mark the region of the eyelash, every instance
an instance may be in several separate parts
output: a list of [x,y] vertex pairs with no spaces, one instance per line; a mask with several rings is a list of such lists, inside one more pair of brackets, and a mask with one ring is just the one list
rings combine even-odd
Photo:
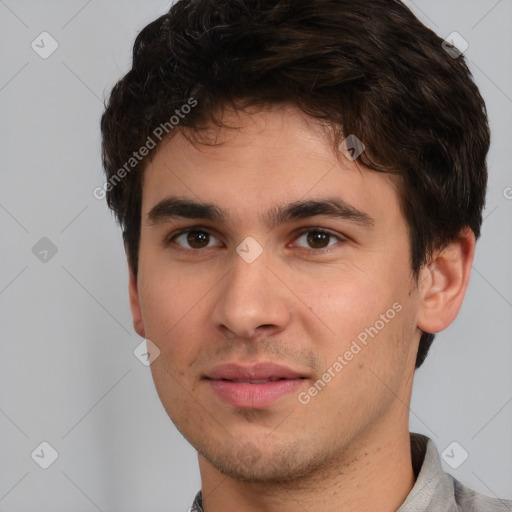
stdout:
[[[177,237],[184,234],[195,231],[206,233],[211,236],[215,236],[210,230],[201,226],[192,226],[174,232],[166,238],[165,242],[166,246],[172,244]],[[295,240],[303,235],[311,232],[324,234],[332,238],[337,238],[341,242],[347,241],[347,239],[324,228],[320,227],[309,227],[301,230],[295,235]],[[176,244],[177,250],[188,253],[200,253],[210,248],[194,249],[188,249]],[[329,246],[322,249],[316,249],[310,248],[308,249],[316,254],[322,254],[330,252],[335,246]],[[302,247],[299,249],[307,249]]]

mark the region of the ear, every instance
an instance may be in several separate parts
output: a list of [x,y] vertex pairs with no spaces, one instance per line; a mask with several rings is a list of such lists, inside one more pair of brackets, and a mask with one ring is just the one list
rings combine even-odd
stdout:
[[417,326],[422,330],[429,333],[437,333],[447,328],[455,319],[459,311],[468,286],[474,256],[476,240],[473,231],[465,227],[456,238],[445,247],[434,255],[431,260],[421,271],[419,281],[420,303],[417,318]]
[[[137,277],[136,277],[128,259],[129,281],[129,298],[133,324],[134,329],[139,336],[146,338],[144,325],[140,303],[138,289]],[[128,251],[125,244],[125,251],[128,256]]]

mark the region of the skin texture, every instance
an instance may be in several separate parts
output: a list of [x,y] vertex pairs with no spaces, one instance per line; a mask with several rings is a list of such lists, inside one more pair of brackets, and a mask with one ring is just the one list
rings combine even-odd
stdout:
[[[179,133],[159,147],[144,172],[138,277],[130,273],[130,299],[135,331],[159,347],[160,355],[151,365],[155,386],[170,418],[198,452],[205,512],[295,511],[301,508],[319,511],[396,511],[415,483],[410,456],[408,419],[415,360],[421,330],[438,333],[456,318],[467,286],[476,242],[470,229],[437,254],[422,270],[417,283],[411,276],[408,231],[392,176],[368,170],[345,158],[337,160],[320,126],[291,105],[283,104],[245,114],[226,110],[225,119],[240,130],[212,128],[209,133],[219,145],[192,144]],[[269,407],[238,409],[223,402],[203,376],[222,363],[252,364],[269,361],[285,365],[307,377],[299,391],[306,392],[331,368],[331,381],[306,404],[299,402],[297,392],[281,397]],[[338,197],[373,218],[373,228],[350,220],[321,215],[287,222],[269,229],[259,216],[274,207],[299,200]],[[152,222],[147,215],[155,205],[170,196],[212,203],[229,213],[226,222],[192,219],[170,218]],[[366,345],[337,372],[332,367],[365,329],[374,325],[395,303],[401,308]],[[254,262],[248,264],[235,250],[248,235],[254,238],[264,251]],[[207,231],[205,242],[195,248],[187,243],[187,235],[168,241],[181,228]],[[318,226],[333,233],[315,245],[308,236]]]

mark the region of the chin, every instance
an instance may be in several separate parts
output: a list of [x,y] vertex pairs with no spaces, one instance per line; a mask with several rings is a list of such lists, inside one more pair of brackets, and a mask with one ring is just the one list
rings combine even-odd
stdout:
[[308,476],[318,468],[322,466],[324,458],[292,445],[285,447],[275,448],[270,452],[264,452],[252,443],[247,443],[236,448],[231,447],[223,453],[219,452],[218,447],[215,453],[202,447],[196,448],[203,457],[221,473],[238,481],[257,484],[281,484],[294,481]]

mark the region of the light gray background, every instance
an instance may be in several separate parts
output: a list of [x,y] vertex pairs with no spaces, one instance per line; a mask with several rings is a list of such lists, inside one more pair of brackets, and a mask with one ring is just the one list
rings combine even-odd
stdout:
[[[0,0],[0,145],[1,153],[0,218],[1,240],[0,281],[1,346],[0,369],[0,512],[187,511],[200,484],[195,451],[184,441],[165,414],[154,389],[149,370],[134,357],[133,350],[141,341],[132,330],[127,297],[127,274],[120,234],[104,202],[93,198],[92,190],[103,183],[100,155],[99,121],[105,96],[118,78],[128,69],[132,44],[139,29],[168,9],[168,1]],[[489,495],[512,499],[512,257],[512,191],[510,125],[512,110],[512,79],[510,55],[512,48],[512,0],[419,0],[406,2],[421,19],[443,37],[456,30],[470,43],[466,55],[488,106],[493,137],[489,159],[490,177],[485,219],[466,301],[456,322],[436,339],[427,363],[417,373],[411,408],[411,430],[428,434],[441,451],[456,440],[470,455],[458,469],[445,468],[469,487]],[[43,440],[53,445],[60,457],[45,471],[30,456]],[[48,59],[42,59],[30,46],[42,31],[48,31],[60,46]],[[48,237],[59,251],[45,262],[38,260],[31,249],[42,237]]]

